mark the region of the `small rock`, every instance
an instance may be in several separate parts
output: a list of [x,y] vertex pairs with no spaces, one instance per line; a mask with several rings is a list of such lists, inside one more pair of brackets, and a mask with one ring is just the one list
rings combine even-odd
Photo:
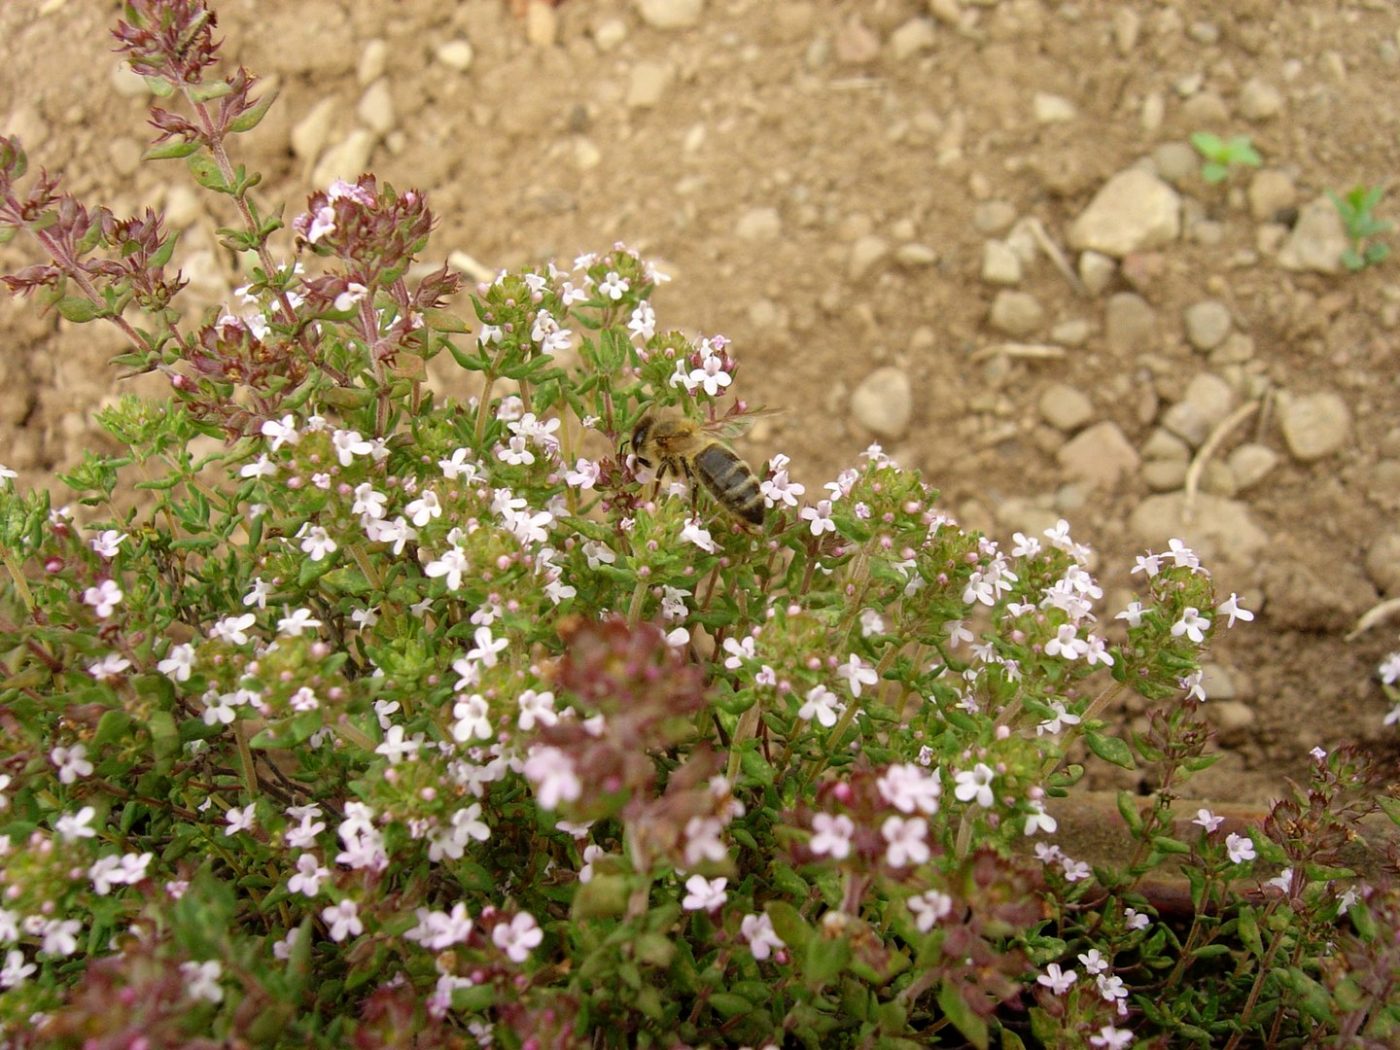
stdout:
[[1378,590],[1388,597],[1400,596],[1400,531],[1390,531],[1379,536],[1371,545],[1367,553],[1365,564],[1367,574]]
[[1149,136],[1154,135],[1162,126],[1165,115],[1165,99],[1162,93],[1158,91],[1147,92],[1144,97],[1140,114],[1140,124],[1143,132]]
[[626,100],[628,106],[634,108],[650,108],[658,103],[671,81],[673,74],[671,66],[666,63],[643,60],[636,63],[631,71]]
[[735,233],[739,239],[751,241],[770,241],[778,238],[782,230],[782,222],[778,211],[772,207],[755,207],[744,212],[736,222]]
[[635,0],[635,4],[644,22],[654,28],[667,29],[688,28],[697,24],[703,12],[704,0]]
[[1280,425],[1289,450],[1294,457],[1303,462],[1315,461],[1336,452],[1349,441],[1351,428],[1350,412],[1344,400],[1336,393],[1326,391],[1307,395],[1281,398]]
[[592,34],[594,42],[601,52],[606,52],[613,50],[625,40],[628,34],[627,22],[620,18],[613,17],[605,19],[594,28]]
[[1223,99],[1216,92],[1204,91],[1184,101],[1181,110],[1181,117],[1188,127],[1227,127],[1230,122],[1230,112]]
[[1166,429],[1157,427],[1142,446],[1141,453],[1146,459],[1171,460],[1186,462],[1191,457],[1190,447],[1179,438]]
[[1215,726],[1219,742],[1226,747],[1237,747],[1248,740],[1250,728],[1255,720],[1255,714],[1247,704],[1237,700],[1225,698],[1219,694],[1222,689],[1228,691],[1228,695],[1233,696],[1234,684],[1218,665],[1207,665],[1202,669],[1208,673],[1214,668],[1218,671],[1209,682],[1203,674],[1202,686],[1207,696],[1206,715]]
[[1216,709],[1217,724],[1228,722],[1242,726],[1254,722],[1254,714],[1252,710],[1235,700],[1238,693],[1233,676],[1227,668],[1214,662],[1209,662],[1202,665],[1202,685],[1210,701],[1225,701],[1238,707],[1244,707],[1243,713],[1230,708],[1223,712]]
[[164,205],[164,212],[166,221],[172,229],[184,229],[196,222],[201,213],[200,198],[186,184],[175,184],[167,193]]
[[1141,468],[1141,478],[1152,492],[1170,492],[1183,487],[1189,464],[1183,461],[1173,460],[1148,460]]
[[1162,426],[1179,437],[1192,447],[1199,447],[1210,433],[1210,424],[1196,405],[1184,400],[1168,407],[1161,417]]
[[1201,163],[1199,155],[1188,143],[1177,141],[1164,143],[1153,150],[1152,157],[1153,165],[1160,176],[1173,184],[1178,184],[1198,174],[1200,170]]
[[1191,405],[1209,429],[1213,429],[1232,411],[1237,402],[1236,391],[1226,380],[1212,373],[1206,372],[1193,377],[1183,394],[1182,403]]
[[1106,289],[1116,273],[1117,265],[1113,259],[1099,252],[1090,250],[1081,253],[1078,263],[1078,274],[1086,289],[1092,295],[1099,295]]
[[980,202],[975,206],[973,214],[973,224],[976,230],[983,234],[998,234],[1010,227],[1015,220],[1017,213],[1015,207],[1009,202],[1001,200]]
[[1092,249],[1117,258],[1165,245],[1176,240],[1180,233],[1180,199],[1176,191],[1156,176],[1142,169],[1134,168],[1114,174],[1069,228],[1069,243],[1078,250]]
[[1158,341],[1156,312],[1147,301],[1135,293],[1121,292],[1110,297],[1105,308],[1105,337],[1108,345],[1113,351],[1139,353],[1156,350]]
[[895,259],[900,265],[910,268],[930,266],[936,264],[939,258],[938,252],[932,246],[920,243],[911,242],[899,246],[895,252]]
[[1184,516],[1184,494],[1180,491],[1148,497],[1133,510],[1128,521],[1130,532],[1141,543],[1156,547],[1164,545],[1172,538],[1180,538],[1205,558],[1217,556],[1237,565],[1248,565],[1255,554],[1265,548],[1269,542],[1269,536],[1254,523],[1245,503],[1207,493],[1197,493],[1190,522]]
[[897,60],[905,60],[921,52],[931,49],[936,44],[936,32],[934,24],[930,19],[916,17],[907,21],[892,32],[889,39],[892,56]]
[[470,42],[464,38],[457,38],[438,45],[434,51],[435,58],[441,64],[457,72],[466,72],[470,67],[474,57],[474,50]]
[[878,35],[866,26],[858,15],[854,15],[842,25],[835,38],[834,43],[835,56],[839,62],[849,65],[863,65],[873,61],[879,56],[880,42]]
[[1003,285],[1016,285],[1022,280],[1022,268],[1020,256],[1004,241],[990,240],[984,243],[984,249],[981,273],[982,280],[990,284]]
[[152,92],[144,77],[137,73],[124,61],[118,61],[112,66],[111,85],[118,95],[128,98],[146,98]]
[[1264,169],[1254,175],[1247,190],[1251,215],[1258,222],[1274,221],[1278,215],[1295,206],[1297,202],[1297,191],[1292,179],[1283,172],[1273,169]]
[[373,83],[364,93],[357,108],[357,115],[364,124],[381,136],[387,134],[395,125],[395,114],[392,96],[386,79],[381,78]]
[[1120,6],[1114,10],[1112,18],[1114,41],[1119,53],[1126,56],[1136,47],[1141,28],[1141,16],[1130,7]]
[[310,161],[319,156],[327,141],[335,111],[336,103],[333,98],[323,98],[305,116],[292,127],[290,134],[290,144],[294,154],[304,161]]
[[1220,30],[1215,23],[1199,21],[1191,24],[1188,31],[1190,38],[1197,43],[1209,46],[1218,42],[1220,35]]
[[1043,124],[1060,123],[1073,121],[1078,115],[1077,109],[1072,101],[1061,96],[1037,91],[1033,97],[1033,116],[1037,123]]
[[315,185],[326,186],[337,179],[354,180],[367,170],[375,143],[375,134],[368,130],[357,127],[344,139],[327,150],[316,165],[312,180]]
[[852,395],[851,410],[857,421],[868,430],[880,437],[897,441],[907,432],[912,413],[912,388],[908,376],[900,369],[887,366],[875,370],[861,382]]
[[1268,120],[1278,116],[1283,107],[1283,96],[1279,89],[1259,78],[1255,77],[1245,82],[1240,91],[1239,102],[1240,112],[1246,119],[1256,122]]
[[381,38],[376,38],[366,42],[362,51],[357,69],[357,81],[362,87],[372,84],[384,75],[387,65],[389,50],[387,42]]
[[1349,246],[1341,219],[1334,205],[1324,196],[1304,206],[1288,239],[1278,253],[1277,261],[1283,268],[1294,271],[1313,271],[1328,274],[1342,273],[1341,255]]
[[580,137],[575,141],[573,149],[575,166],[582,171],[592,170],[600,164],[602,159],[601,149],[590,139],[585,137]]
[[848,273],[853,280],[859,280],[867,274],[889,254],[890,246],[884,238],[874,234],[866,234],[856,239],[851,248],[848,263]]
[[1253,339],[1244,333],[1232,332],[1210,355],[1211,365],[1217,367],[1233,364],[1241,364],[1253,358],[1255,349]]
[[133,174],[139,169],[144,149],[138,140],[123,136],[113,141],[109,148],[109,158],[113,167],[117,173],[126,176]]
[[1029,293],[1003,290],[998,293],[991,307],[989,320],[992,327],[1013,337],[1024,337],[1039,329],[1044,320],[1044,310],[1036,298]]
[[1089,398],[1078,389],[1063,383],[1052,383],[1041,395],[1038,406],[1042,418],[1053,427],[1067,433],[1077,430],[1093,417],[1093,406]]
[[543,0],[529,0],[525,18],[525,32],[527,41],[532,45],[538,47],[552,47],[556,41],[558,30],[558,14],[552,3],[548,3]]
[[1184,321],[1187,340],[1197,351],[1208,352],[1221,344],[1230,333],[1233,322],[1228,306],[1217,300],[1204,300],[1187,307],[1184,313]]
[[1051,339],[1053,343],[1069,347],[1076,347],[1084,345],[1088,340],[1091,333],[1091,325],[1087,320],[1080,318],[1072,318],[1056,324],[1051,330]]
[[1273,470],[1280,458],[1272,448],[1256,443],[1247,443],[1232,450],[1226,461],[1234,475],[1239,491],[1245,491],[1259,482]]
[[1121,476],[1134,474],[1139,468],[1139,457],[1118,426],[1109,420],[1088,428],[1066,443],[1057,453],[1057,462],[1070,478],[1078,479],[1096,487],[1111,487]]

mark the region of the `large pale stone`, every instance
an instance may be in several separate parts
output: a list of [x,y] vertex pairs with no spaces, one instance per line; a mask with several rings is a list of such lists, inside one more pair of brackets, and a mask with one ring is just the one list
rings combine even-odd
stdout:
[[1109,179],[1071,226],[1069,232],[1070,245],[1079,250],[1093,250],[1117,258],[1163,246],[1176,240],[1180,232],[1180,197],[1168,184],[1149,172],[1135,168],[1120,172]]

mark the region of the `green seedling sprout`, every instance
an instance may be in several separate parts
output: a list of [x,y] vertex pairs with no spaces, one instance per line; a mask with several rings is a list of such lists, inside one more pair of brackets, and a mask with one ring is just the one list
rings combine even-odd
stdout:
[[1356,272],[1385,260],[1390,254],[1389,245],[1375,239],[1393,229],[1393,222],[1376,218],[1375,211],[1385,193],[1382,187],[1357,185],[1343,196],[1329,190],[1328,195],[1342,219],[1350,246],[1343,252],[1342,261],[1349,271]]
[[1196,132],[1190,138],[1191,145],[1202,155],[1204,161],[1201,172],[1203,179],[1212,185],[1224,182],[1237,168],[1261,166],[1261,159],[1247,135],[1234,136],[1227,140],[1208,132]]

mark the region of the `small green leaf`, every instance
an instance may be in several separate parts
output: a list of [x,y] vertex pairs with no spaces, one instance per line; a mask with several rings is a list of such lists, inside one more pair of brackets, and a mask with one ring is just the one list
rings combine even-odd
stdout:
[[849,941],[844,938],[833,939],[823,936],[814,936],[808,941],[803,968],[803,978],[810,987],[820,987],[835,979],[846,967],[851,957],[851,949]]
[[127,736],[133,718],[124,711],[114,709],[106,712],[100,719],[93,739],[96,745],[104,746],[110,746],[119,742]]
[[229,130],[236,133],[246,132],[256,127],[262,120],[277,97],[278,93],[275,89],[266,92],[250,109],[237,119],[230,123]]
[[989,1045],[989,1035],[986,1022],[972,1010],[955,985],[945,980],[941,985],[938,996],[938,1003],[953,1024],[971,1044],[981,1050],[986,1050]]
[[149,147],[143,155],[142,159],[146,161],[168,159],[182,159],[190,156],[198,151],[200,147],[197,142],[189,142],[177,140],[167,142]]
[[196,153],[189,156],[187,165],[194,179],[200,186],[213,191],[223,193],[231,192],[229,187],[220,169],[213,159],[203,153]]
[[98,307],[86,298],[74,296],[62,296],[55,304],[55,308],[64,319],[74,323],[85,323],[95,320],[100,316]]
[[728,1018],[742,1015],[751,1012],[755,1006],[746,998],[740,995],[723,992],[714,992],[709,998],[709,1005],[723,1017]]
[[1085,734],[1086,744],[1095,755],[1107,762],[1128,770],[1136,769],[1130,748],[1121,739],[1091,731]]

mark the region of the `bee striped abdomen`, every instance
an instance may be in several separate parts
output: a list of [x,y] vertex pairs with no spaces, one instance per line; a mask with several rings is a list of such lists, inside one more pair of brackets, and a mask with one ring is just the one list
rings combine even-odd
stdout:
[[718,502],[732,513],[755,525],[762,524],[764,513],[764,502],[757,477],[742,459],[723,445],[715,443],[701,450],[694,458],[697,473]]

